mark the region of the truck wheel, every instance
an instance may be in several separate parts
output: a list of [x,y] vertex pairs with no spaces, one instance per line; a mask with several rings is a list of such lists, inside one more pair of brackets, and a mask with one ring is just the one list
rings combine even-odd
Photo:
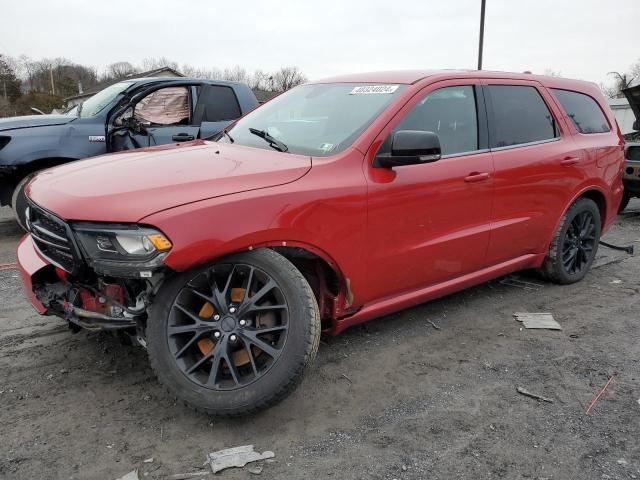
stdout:
[[550,245],[549,251],[541,268],[542,273],[547,279],[560,284],[570,284],[581,280],[587,273],[596,255],[601,229],[601,219],[599,209],[593,200],[586,198],[579,198],[567,211],[564,215]]
[[631,197],[628,192],[625,189],[623,195],[620,205],[618,209],[618,213],[619,213],[623,212],[628,205],[629,201],[630,201]]
[[320,337],[320,317],[315,297],[307,281],[292,263],[272,250],[262,249],[229,256],[207,265],[178,274],[166,281],[156,296],[157,303],[152,305],[147,327],[147,345],[150,363],[158,378],[173,394],[195,409],[211,415],[231,417],[252,413],[277,403],[294,390],[307,366],[315,359]]
[[27,200],[24,191],[25,186],[35,173],[33,173],[24,177],[16,186],[12,195],[12,200],[11,204],[15,219],[22,229],[26,231],[25,210],[27,206]]

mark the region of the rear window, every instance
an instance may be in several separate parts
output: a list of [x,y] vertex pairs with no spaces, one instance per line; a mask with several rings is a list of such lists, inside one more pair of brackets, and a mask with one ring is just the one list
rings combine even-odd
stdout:
[[602,133],[610,131],[608,123],[604,114],[595,100],[587,95],[572,91],[557,89],[552,89],[552,91],[557,98],[579,132],[585,134]]
[[232,88],[225,86],[207,85],[199,89],[198,101],[194,113],[194,124],[199,125],[203,122],[215,122],[238,119],[241,115],[241,111],[235,94]]
[[492,85],[487,87],[493,109],[493,126],[491,134],[491,148],[505,147],[553,139],[557,137],[557,132],[554,119],[541,96],[536,88],[528,86]]

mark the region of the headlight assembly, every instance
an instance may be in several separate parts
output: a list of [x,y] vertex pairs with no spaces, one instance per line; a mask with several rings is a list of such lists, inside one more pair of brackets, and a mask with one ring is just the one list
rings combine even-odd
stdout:
[[96,269],[104,273],[115,273],[114,268],[119,272],[124,269],[131,273],[138,272],[142,277],[147,276],[148,270],[160,266],[165,255],[172,247],[172,243],[164,234],[152,228],[135,225],[118,225],[78,223],[72,226],[89,263]]

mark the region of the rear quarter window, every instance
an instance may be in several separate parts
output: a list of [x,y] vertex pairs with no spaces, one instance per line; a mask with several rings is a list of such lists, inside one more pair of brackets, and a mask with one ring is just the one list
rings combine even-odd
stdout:
[[557,137],[557,131],[554,119],[545,102],[536,88],[529,86],[501,85],[489,85],[486,89],[489,94],[493,115],[490,144],[492,148],[500,148],[542,141],[551,140]]
[[610,128],[605,116],[597,102],[589,96],[584,94],[572,91],[559,89],[551,89],[553,93],[558,100],[578,131],[584,134],[588,134],[609,132]]

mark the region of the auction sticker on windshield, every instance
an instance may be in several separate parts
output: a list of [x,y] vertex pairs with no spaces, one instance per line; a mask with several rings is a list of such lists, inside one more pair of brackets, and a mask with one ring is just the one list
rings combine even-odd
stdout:
[[354,88],[350,93],[350,95],[361,94],[389,94],[393,93],[398,89],[399,85],[369,85],[365,86],[359,86]]

